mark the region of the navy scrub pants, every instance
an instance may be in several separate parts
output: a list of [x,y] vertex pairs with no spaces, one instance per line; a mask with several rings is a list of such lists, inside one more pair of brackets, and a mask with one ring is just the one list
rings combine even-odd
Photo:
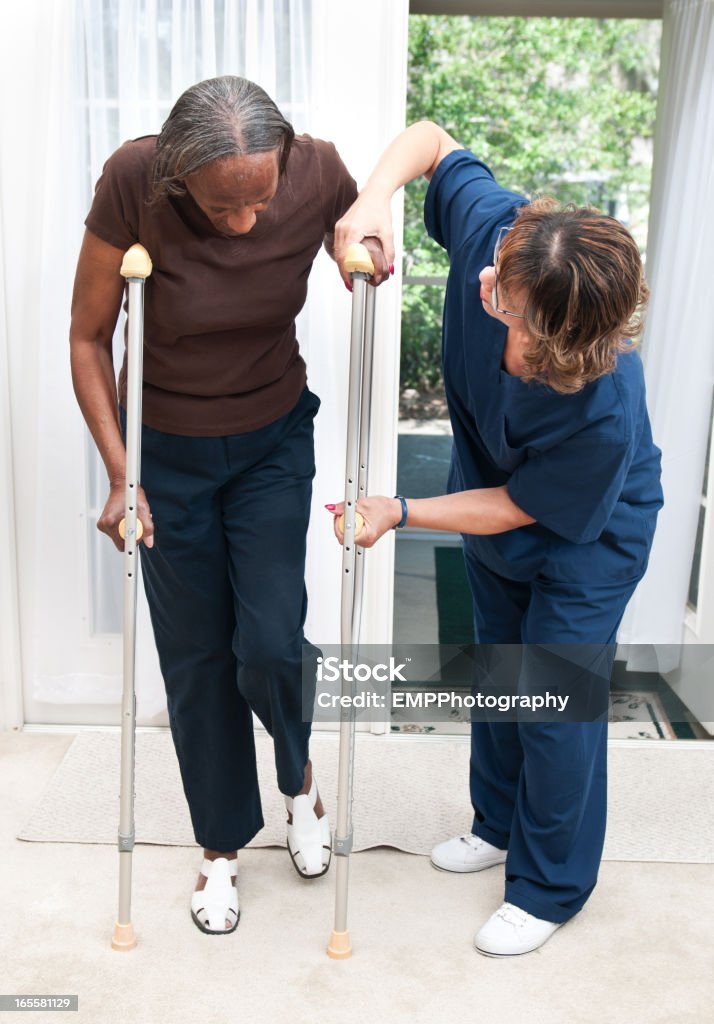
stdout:
[[[142,482],[155,524],[155,547],[141,547],[143,577],[166,691],[170,724],[197,844],[228,853],[247,844],[263,826],[252,722],[253,711],[273,737],[278,783],[281,792],[292,797],[302,789],[311,727],[302,720],[302,664],[307,600],[304,579],[306,538],[314,473],[313,421],[321,402],[306,388],[293,411],[259,430],[223,437],[190,437],[163,433],[144,426],[142,434]],[[308,645],[307,657],[318,651]]]
[[[474,815],[472,832],[499,849],[507,850],[505,900],[544,920],[563,923],[580,911],[596,884],[605,835],[607,770],[607,721],[585,722],[472,722],[470,789]],[[556,582],[541,578],[526,583],[501,577],[466,550],[466,568],[473,596],[476,642],[492,644],[603,644],[613,657],[616,631],[638,580],[597,585]]]

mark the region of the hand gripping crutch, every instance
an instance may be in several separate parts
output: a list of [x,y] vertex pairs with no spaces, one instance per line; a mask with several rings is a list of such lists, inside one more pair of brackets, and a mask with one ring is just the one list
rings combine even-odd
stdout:
[[137,516],[137,497],[140,479],[143,357],[143,304],[145,279],[151,274],[152,264],[147,251],[137,243],[125,253],[120,272],[128,284],[127,381],[126,477],[125,490],[125,514],[118,531],[124,539],[123,687],[121,733],[120,815],[118,842],[120,868],[118,917],[112,937],[112,949],[127,952],[135,947],[136,939],[131,919],[131,877],[134,840],[134,784],[136,703],[135,696],[135,670],[138,543],[144,530]]
[[[349,381],[344,523],[341,601],[341,633],[342,659],[354,657],[354,647],[359,641],[364,575],[364,549],[354,544],[362,525],[362,518],[356,511],[356,501],[367,493],[367,468],[369,448],[375,300],[375,289],[366,283],[375,270],[368,252],[363,245],[353,245],[348,248],[344,262],[353,284]],[[336,893],[334,926],[327,949],[328,956],[334,959],[347,959],[352,952],[347,923],[349,857],[352,847],[352,805],[355,725],[354,710],[345,708],[341,710],[339,753],[337,813],[333,849],[336,859]],[[352,684],[342,676],[342,696],[350,696]]]

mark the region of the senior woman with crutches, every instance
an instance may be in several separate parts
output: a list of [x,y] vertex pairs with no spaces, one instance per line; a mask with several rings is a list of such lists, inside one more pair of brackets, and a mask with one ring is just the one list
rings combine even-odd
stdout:
[[97,526],[122,550],[119,524],[124,514],[126,363],[120,375],[118,403],[110,347],[124,289],[120,269],[124,251],[141,242],[154,266],[145,286],[142,472],[137,497],[143,576],[166,691],[170,723],[196,839],[205,852],[191,906],[192,919],[204,933],[232,932],[238,923],[237,854],[263,827],[252,725],[254,711],[273,737],[278,783],[288,811],[288,847],[295,869],[305,879],[323,875],[330,863],[330,832],[309,759],[310,724],[302,721],[302,675],[306,597],[304,581],[305,544],[314,472],[313,423],[320,401],[308,388],[294,322],[305,301],[310,268],[322,243],[331,252],[334,225],[356,196],[355,184],[331,143],[297,135],[264,90],[242,78],[226,76],[198,83],[180,97],[159,134],[129,141],[110,157],[98,182],[77,267],[71,329],[71,363],[76,396],[106,467],[111,491]]
[[[661,497],[659,451],[652,442],[641,362],[633,342],[642,327],[638,313],[647,297],[639,251],[623,225],[588,208],[560,210],[552,200],[529,201],[499,186],[488,168],[435,124],[424,122],[410,126],[384,153],[358,200],[336,227],[337,260],[349,244],[371,235],[380,236],[388,261],[394,258],[389,200],[396,189],[423,173],[430,181],[424,209],[427,231],[451,256],[444,312],[443,370],[454,441],[447,495],[425,499],[373,497],[356,502],[365,524],[356,542],[369,547],[389,529],[410,526],[462,532],[478,644],[522,644],[522,672],[534,670],[527,645],[590,645],[612,659],[617,629],[627,604],[646,567]],[[473,721],[470,785],[474,816],[471,832],[436,846],[431,862],[442,870],[473,873],[505,862],[505,902],[485,922],[474,939],[478,952],[494,956],[522,955],[539,947],[583,906],[595,886],[605,833],[607,724],[603,719],[583,722]],[[341,504],[332,507],[339,540]]]

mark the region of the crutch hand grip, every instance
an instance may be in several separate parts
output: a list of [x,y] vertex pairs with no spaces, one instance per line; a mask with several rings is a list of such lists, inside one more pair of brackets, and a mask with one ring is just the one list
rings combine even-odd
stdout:
[[366,247],[360,243],[353,243],[346,249],[344,260],[344,266],[346,271],[350,274],[358,272],[367,274],[371,277],[374,273],[374,265],[370,255]]
[[144,279],[151,275],[153,267],[152,262],[147,251],[140,243],[132,245],[125,253],[120,270],[121,275],[125,278],[137,278]]
[[[359,537],[363,530],[364,526],[364,518],[360,512],[356,511],[355,514],[355,540]],[[344,513],[340,515],[338,522],[339,528],[344,536],[345,522],[345,517]]]
[[[136,539],[141,540],[144,530],[142,520],[137,517],[136,524]],[[118,526],[118,531],[121,538],[123,541],[125,539],[126,531],[126,522],[125,518],[122,518]]]

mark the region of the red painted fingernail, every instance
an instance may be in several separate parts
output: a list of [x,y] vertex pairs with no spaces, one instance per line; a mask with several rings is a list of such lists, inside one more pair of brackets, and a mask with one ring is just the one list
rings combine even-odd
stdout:
[[390,264],[389,269],[389,271],[390,275],[394,275],[395,270],[394,268],[394,264]]
[[327,504],[323,507],[330,511],[334,511],[336,509],[336,505],[334,504]]
[[345,281],[345,286],[349,292],[352,292],[352,285],[346,282]]

